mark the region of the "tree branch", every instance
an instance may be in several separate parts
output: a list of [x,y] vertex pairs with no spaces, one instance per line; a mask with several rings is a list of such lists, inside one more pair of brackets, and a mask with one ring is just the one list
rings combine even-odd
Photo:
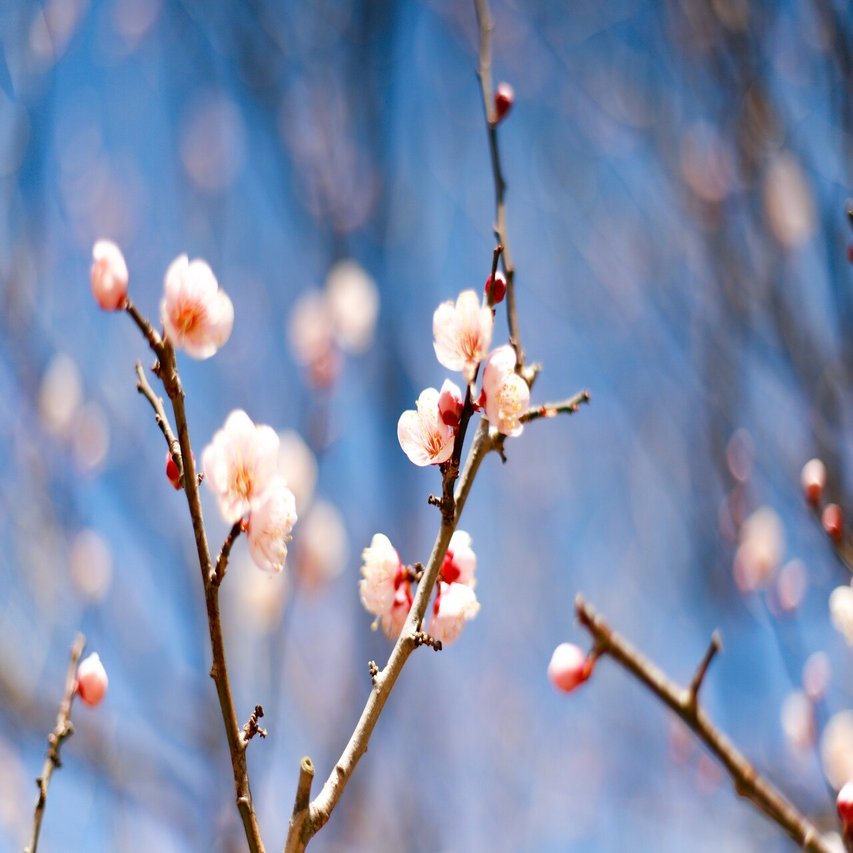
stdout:
[[731,776],[736,792],[747,799],[805,849],[817,853],[830,853],[830,848],[815,827],[764,777],[754,767],[710,720],[698,702],[698,693],[709,665],[720,646],[716,632],[688,690],[670,680],[659,668],[613,630],[579,594],[575,602],[576,615],[579,622],[592,636],[597,654],[610,656],[665,704],[695,733]]
[[585,389],[571,397],[558,402],[550,402],[531,408],[518,419],[523,423],[529,423],[544,418],[551,418],[561,414],[573,414],[577,412],[582,404],[588,404],[591,399],[590,392]]
[[60,751],[62,744],[74,731],[70,718],[72,704],[76,691],[77,682],[76,675],[79,661],[85,646],[85,637],[78,633],[71,647],[63,697],[60,704],[55,727],[48,736],[48,749],[41,775],[36,780],[38,791],[34,812],[31,839],[24,853],[37,853],[38,841],[47,798],[48,788],[54,769],[61,767]]
[[150,403],[155,413],[155,421],[163,434],[171,457],[182,477],[183,470],[180,445],[171,428],[164,408],[162,399],[154,392],[144,372],[141,362],[136,361],[137,389]]

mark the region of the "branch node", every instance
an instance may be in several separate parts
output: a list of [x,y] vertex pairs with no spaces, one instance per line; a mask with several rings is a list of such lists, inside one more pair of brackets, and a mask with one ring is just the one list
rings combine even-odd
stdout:
[[414,645],[416,648],[424,645],[431,647],[436,651],[442,651],[442,643],[431,635],[422,631],[417,631],[414,636]]
[[428,496],[427,503],[430,505],[435,506],[440,509],[442,508],[442,499],[439,497],[431,494]]
[[698,706],[698,695],[709,667],[714,657],[722,648],[722,641],[719,631],[715,630],[712,635],[708,648],[698,666],[690,685],[688,695],[688,705],[695,711]]
[[373,659],[368,662],[368,669],[371,679],[372,683],[375,684],[377,676],[379,672],[379,667]]
[[257,704],[253,712],[246,723],[243,727],[242,732],[243,747],[245,749],[251,739],[256,735],[262,738],[266,738],[268,734],[267,730],[259,725],[259,719],[265,715],[262,706]]

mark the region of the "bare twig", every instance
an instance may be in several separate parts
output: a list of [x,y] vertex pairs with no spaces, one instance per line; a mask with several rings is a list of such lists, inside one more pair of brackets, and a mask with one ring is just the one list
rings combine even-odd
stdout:
[[242,732],[244,749],[247,746],[249,741],[258,734],[262,739],[268,737],[268,731],[259,725],[259,719],[265,715],[261,705],[256,705],[254,710],[247,722],[243,727]]
[[698,702],[698,692],[708,666],[720,646],[715,634],[690,686],[687,690],[673,682],[651,661],[638,652],[634,647],[614,631],[579,594],[575,603],[576,614],[580,624],[591,634],[598,654],[610,656],[674,712],[700,739],[725,768],[731,777],[738,794],[745,797],[759,810],[776,823],[804,849],[818,853],[829,853],[830,849],[814,825],[791,804],[736,748],[710,720]]
[[150,322],[138,310],[129,297],[127,297],[125,303],[125,309],[129,315],[145,337],[155,355],[160,359],[162,352],[164,343],[163,339]]
[[518,419],[523,423],[527,423],[544,418],[550,418],[562,414],[573,414],[577,412],[582,404],[589,404],[591,397],[589,390],[583,390],[565,400],[547,403],[531,408]]
[[179,442],[172,430],[165,412],[162,399],[154,392],[144,372],[141,362],[136,361],[137,389],[150,403],[155,413],[155,421],[163,434],[171,457],[181,475],[183,474],[183,468]]
[[705,677],[708,669],[713,659],[722,648],[722,643],[720,635],[718,631],[714,631],[711,638],[708,648],[695,673],[690,685],[688,699],[689,703],[695,708],[698,704],[698,695]]
[[215,567],[210,577],[210,583],[215,586],[219,586],[224,578],[226,573],[231,550],[234,543],[241,533],[243,529],[241,519],[234,523],[222,545]]
[[510,341],[517,352],[518,372],[532,386],[538,372],[538,365],[527,366],[519,328],[514,285],[515,270],[510,251],[506,223],[506,194],[507,186],[502,170],[497,133],[497,116],[495,111],[491,69],[491,40],[493,25],[488,0],[474,0],[479,28],[479,57],[477,74],[480,84],[487,129],[495,193],[495,222],[493,228],[496,240],[502,249],[501,262],[507,281],[506,304],[507,318]]
[[24,853],[36,853],[37,849],[42,821],[45,809],[49,783],[54,769],[61,767],[60,751],[62,744],[74,731],[70,718],[72,704],[77,685],[76,676],[78,664],[85,645],[85,637],[78,633],[71,647],[63,697],[60,704],[55,727],[48,736],[48,749],[41,775],[36,780],[38,791],[34,812],[31,839]]
[[[178,371],[174,349],[168,339],[161,338],[146,319],[129,302],[127,309],[145,336],[159,361],[157,372],[172,406],[179,447],[183,484],[193,529],[205,597],[212,656],[210,675],[214,682],[228,742],[237,806],[251,853],[261,853],[265,850],[253,804],[246,761],[244,733],[236,714],[227,668],[219,605],[219,584],[225,571],[233,532],[233,527],[215,568],[212,564],[202,511],[198,477],[195,468],[184,401],[184,392]],[[151,390],[141,370],[137,365],[138,387],[154,408],[161,429],[169,442],[171,438],[164,428],[165,417],[158,408],[159,399]]]

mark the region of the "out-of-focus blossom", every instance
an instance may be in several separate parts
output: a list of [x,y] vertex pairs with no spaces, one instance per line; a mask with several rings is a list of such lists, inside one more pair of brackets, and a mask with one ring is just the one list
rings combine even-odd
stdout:
[[101,536],[92,529],[84,529],[76,535],[70,545],[68,557],[71,581],[83,599],[95,602],[102,601],[111,584],[113,563],[111,550]]
[[488,420],[500,433],[510,436],[519,436],[523,430],[523,425],[519,420],[529,407],[530,394],[528,384],[515,372],[516,362],[516,354],[512,345],[504,345],[493,351],[489,356],[484,369],[482,387],[481,404],[485,409]]
[[369,612],[380,617],[390,612],[395,598],[395,593],[399,585],[399,576],[403,568],[397,552],[386,535],[378,533],[372,537],[371,544],[362,551],[363,564],[361,568],[362,578],[359,583],[359,592],[362,603]]
[[779,565],[784,547],[784,538],[782,524],[776,512],[768,507],[761,507],[745,520],[740,533],[740,544],[734,557],[734,578],[739,588],[745,592],[753,591],[768,583]]
[[60,352],[52,358],[41,380],[38,402],[41,419],[48,431],[57,436],[68,437],[82,402],[82,383],[79,370],[72,358]]
[[443,463],[449,459],[452,453],[454,441],[454,430],[441,420],[439,409],[439,392],[434,388],[428,388],[421,392],[416,404],[418,409],[404,411],[399,418],[397,432],[399,443],[410,460],[418,466],[424,466]]
[[378,622],[383,632],[389,639],[394,640],[399,636],[410,610],[413,600],[409,583],[404,580],[396,590],[392,606],[390,610],[378,617]]
[[77,684],[77,691],[82,701],[91,706],[96,706],[102,701],[108,686],[108,676],[97,652],[92,653],[79,663],[76,676]]
[[457,385],[449,380],[445,380],[440,390],[438,402],[439,416],[443,423],[455,429],[458,427],[464,405],[464,400],[461,391]]
[[593,664],[584,651],[577,645],[565,642],[560,644],[555,648],[547,669],[547,676],[556,689],[568,693],[588,679],[592,671]]
[[848,584],[834,589],[829,598],[829,605],[831,622],[837,631],[842,634],[848,645],[853,646],[853,588]]
[[434,348],[438,361],[450,370],[461,371],[467,384],[472,382],[478,365],[486,356],[491,342],[493,326],[493,317],[491,309],[482,305],[474,289],[461,292],[455,303],[448,301],[441,304],[434,313],[433,322]]
[[233,305],[227,294],[219,288],[218,282],[207,263],[199,259],[190,262],[187,255],[181,255],[172,262],[166,273],[164,283],[164,295],[161,305],[161,317],[166,335],[175,347],[185,350],[192,358],[205,359],[213,355],[230,338],[234,317]]
[[821,736],[820,751],[822,765],[826,778],[833,787],[839,789],[853,778],[853,710],[843,710],[833,715],[826,725]]
[[779,570],[776,580],[776,596],[779,607],[785,612],[790,612],[796,609],[801,604],[808,585],[808,574],[801,560],[796,559],[788,562]]
[[[317,477],[317,463],[313,453],[299,434],[291,430],[279,432],[278,471],[285,479],[294,495],[298,512],[302,513],[307,509],[312,500]],[[305,536],[305,528],[301,525],[302,536]]]
[[819,458],[813,458],[804,465],[801,472],[801,483],[803,491],[807,501],[813,506],[817,506],[820,502],[826,483],[826,469],[824,463]]
[[332,504],[319,499],[310,508],[300,524],[299,547],[295,554],[297,571],[302,584],[312,588],[320,587],[341,573],[345,567],[349,549],[349,544],[345,526],[339,510]]
[[807,696],[802,691],[796,690],[788,694],[782,704],[780,711],[781,725],[787,741],[796,751],[804,751],[810,749],[814,744],[816,732],[813,707]]
[[103,462],[106,457],[109,447],[109,422],[101,406],[91,401],[81,406],[77,413],[72,428],[72,445],[76,464],[81,472],[89,473],[97,469]]
[[470,535],[462,530],[457,530],[452,535],[440,571],[440,578],[446,583],[460,583],[474,588],[476,584],[475,574],[477,562],[476,556],[471,546],[472,542]]
[[[284,608],[291,576],[290,572],[273,574],[254,570],[254,562],[250,555],[241,551],[237,557],[232,555],[230,571],[239,571],[240,582],[235,585],[235,595],[233,600],[236,606],[236,614],[240,621],[240,631],[258,635],[271,634],[280,623]],[[246,564],[244,569],[241,562]]]
[[433,614],[430,622],[429,633],[444,646],[449,645],[456,641],[466,622],[471,620],[479,613],[480,606],[472,587],[459,583],[449,583],[439,582],[438,593],[433,609]]
[[844,528],[843,512],[839,504],[831,503],[824,508],[822,515],[822,524],[825,531],[830,538],[836,543],[840,543],[843,540]]
[[287,544],[292,539],[291,532],[297,518],[294,496],[288,487],[283,477],[276,476],[259,497],[253,500],[248,524],[247,535],[250,553],[255,564],[266,571],[274,573],[280,572],[284,567],[288,551]]
[[223,428],[218,431],[203,452],[202,463],[206,481],[217,497],[223,517],[231,524],[250,512],[252,501],[261,496],[277,474],[279,439],[274,430],[267,425],[255,425],[243,410],[235,410],[228,417]]
[[125,304],[128,286],[128,272],[124,256],[116,244],[107,240],[99,240],[93,245],[93,262],[90,275],[92,292],[98,304],[103,310],[112,311],[121,309]]
[[811,654],[803,667],[802,680],[804,691],[812,702],[818,702],[825,696],[831,676],[831,668],[829,659],[826,653],[822,651],[818,651]]
[[324,357],[333,346],[334,338],[334,320],[325,294],[312,290],[301,295],[292,307],[287,326],[287,335],[291,350],[297,362],[303,365],[309,365]]
[[364,353],[370,346],[373,339],[379,307],[379,297],[378,290],[374,281],[356,261],[344,260],[335,264],[330,271],[326,284],[326,292],[330,314],[333,322],[335,337],[339,345],[344,351],[354,354]]
[[814,231],[816,216],[814,200],[810,185],[798,160],[789,152],[781,152],[772,159],[765,173],[763,192],[765,212],[770,229],[779,242],[785,247],[793,249],[803,245],[811,236]]

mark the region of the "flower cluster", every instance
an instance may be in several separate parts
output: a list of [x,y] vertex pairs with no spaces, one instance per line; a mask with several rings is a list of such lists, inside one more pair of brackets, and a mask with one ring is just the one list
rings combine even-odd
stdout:
[[[483,411],[493,427],[502,435],[517,436],[522,432],[521,416],[528,410],[530,397],[528,384],[516,371],[517,361],[515,349],[507,344],[489,352],[493,334],[494,314],[493,306],[502,300],[507,283],[501,274],[487,280],[485,288],[486,304],[482,304],[474,290],[462,291],[455,303],[447,301],[438,306],[433,317],[434,350],[439,363],[451,370],[460,372],[471,395],[473,409]],[[450,459],[464,406],[464,396],[456,384],[447,379],[441,389],[427,388],[419,396],[415,409],[403,412],[398,422],[398,441],[411,462],[419,466],[442,464]],[[473,386],[482,362],[484,367],[480,394],[475,394]]]
[[[376,533],[362,555],[363,562],[359,587],[361,600],[366,610],[375,616],[374,627],[380,626],[389,639],[395,639],[401,631],[413,602],[412,583],[416,575],[411,568],[403,564],[387,536]],[[457,639],[465,623],[475,617],[480,607],[474,592],[476,557],[471,547],[471,537],[461,529],[453,534],[440,570],[436,596],[429,625],[429,633],[444,645],[449,645]]]
[[283,569],[293,526],[297,520],[294,496],[278,471],[279,437],[270,426],[254,424],[243,410],[235,410],[228,417],[222,429],[217,432],[202,454],[202,464],[206,481],[217,497],[222,515],[231,524],[243,519],[252,558],[259,567],[272,573]]

